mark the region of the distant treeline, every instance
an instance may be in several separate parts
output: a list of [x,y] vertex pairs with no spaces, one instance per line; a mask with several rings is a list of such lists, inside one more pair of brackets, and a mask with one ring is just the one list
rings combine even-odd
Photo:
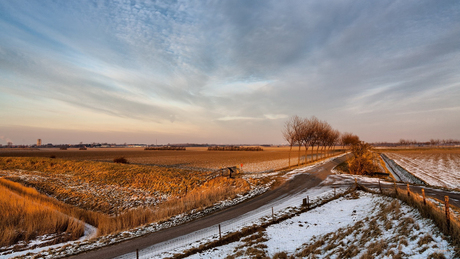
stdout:
[[382,142],[370,143],[374,146],[386,146],[388,147],[406,146],[430,147],[452,146],[460,145],[460,140],[456,139],[431,139],[428,141],[421,141],[406,139],[400,139],[399,142],[394,143]]
[[233,146],[210,146],[209,148],[208,146],[208,151],[262,151],[264,150],[260,147],[251,147]]
[[146,150],[167,150],[172,151],[170,150],[181,151],[185,151],[186,149],[186,147],[169,146],[165,146],[161,147],[147,147],[143,149]]

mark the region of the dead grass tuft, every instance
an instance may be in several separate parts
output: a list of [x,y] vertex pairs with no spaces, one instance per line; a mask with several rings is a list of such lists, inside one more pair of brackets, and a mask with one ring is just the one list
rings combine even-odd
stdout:
[[447,258],[443,255],[445,254],[439,253],[432,253],[434,254],[430,254],[428,257],[428,259],[445,259]]
[[434,240],[430,234],[428,233],[426,233],[423,237],[419,239],[418,244],[420,246],[422,246],[431,242],[434,241]]

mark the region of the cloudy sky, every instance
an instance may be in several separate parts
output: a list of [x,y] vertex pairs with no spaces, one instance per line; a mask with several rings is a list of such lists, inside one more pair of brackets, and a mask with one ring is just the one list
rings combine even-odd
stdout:
[[283,143],[281,131],[286,120],[293,115],[305,117],[315,116],[330,123],[336,129],[355,133],[367,141],[397,141],[401,138],[428,140],[432,138],[460,138],[460,2],[411,0],[389,1],[348,0],[248,1],[93,1],[2,0],[0,4],[0,144],[34,144],[39,137],[46,143],[108,142],[113,143],[254,143]]

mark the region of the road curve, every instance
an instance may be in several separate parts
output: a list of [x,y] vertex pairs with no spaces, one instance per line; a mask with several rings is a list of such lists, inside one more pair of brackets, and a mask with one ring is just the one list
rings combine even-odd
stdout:
[[75,259],[99,259],[112,258],[146,248],[155,244],[188,234],[201,229],[212,226],[237,217],[256,209],[284,196],[296,194],[316,186],[331,174],[331,169],[345,160],[347,156],[341,156],[309,170],[307,174],[300,174],[276,188],[256,197],[231,207],[192,221],[173,227],[142,236],[137,238],[94,250],[89,251],[69,257]]

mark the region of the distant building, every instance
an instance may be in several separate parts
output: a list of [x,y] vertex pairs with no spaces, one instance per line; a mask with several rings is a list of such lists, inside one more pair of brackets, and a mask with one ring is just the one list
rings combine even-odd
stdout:
[[42,145],[42,141],[43,140],[39,139],[37,141],[37,146],[41,146]]
[[7,146],[9,147],[12,147],[13,145],[13,143],[11,142],[7,142]]

